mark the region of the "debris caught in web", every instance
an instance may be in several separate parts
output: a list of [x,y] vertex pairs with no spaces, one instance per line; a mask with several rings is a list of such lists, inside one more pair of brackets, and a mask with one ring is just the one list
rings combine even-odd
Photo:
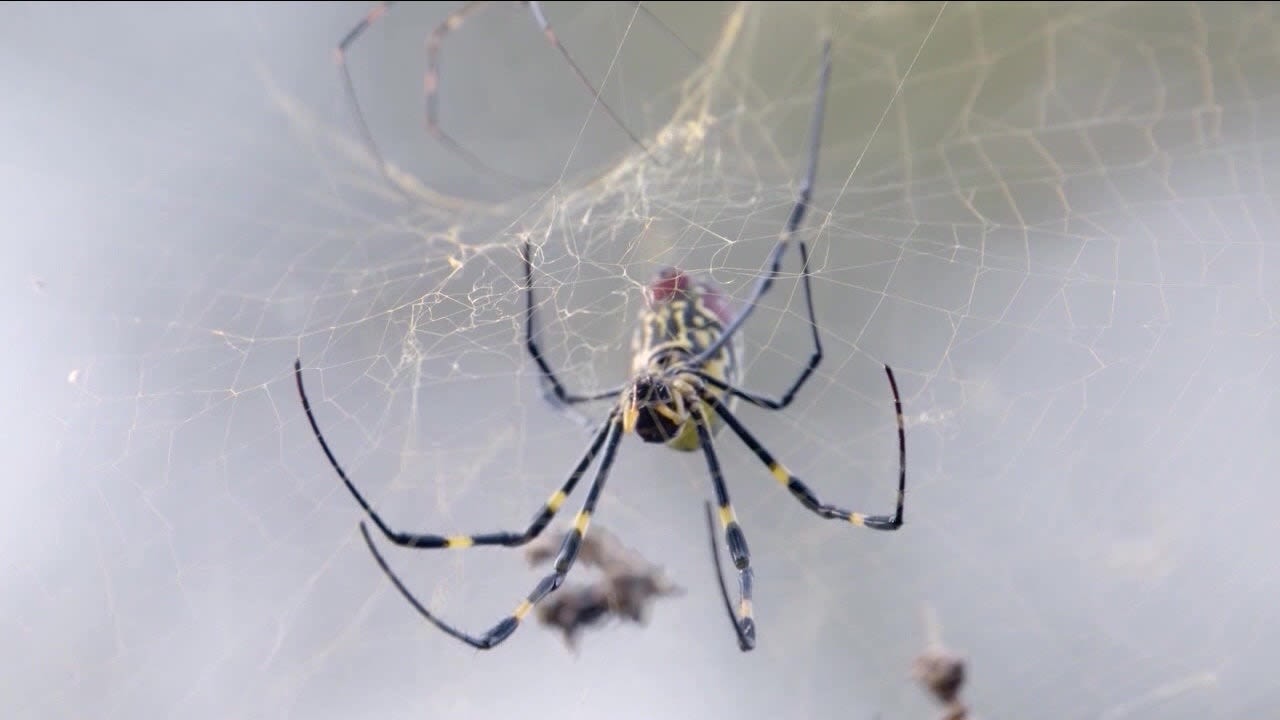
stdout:
[[966,707],[958,698],[965,679],[965,665],[961,657],[938,649],[926,651],[917,656],[913,663],[913,675],[937,701],[944,705],[943,720],[970,720]]
[[[668,579],[664,570],[624,544],[605,528],[594,525],[584,539],[577,558],[580,563],[600,570],[601,577],[593,583],[566,584],[538,605],[537,616],[542,624],[561,631],[566,646],[572,651],[577,652],[579,634],[585,628],[605,625],[611,618],[646,625],[652,604],[659,598],[682,595],[685,590]],[[546,563],[555,557],[566,533],[560,532],[544,536],[525,551],[531,567]]]
[[944,706],[941,720],[975,720],[959,697],[966,678],[966,665],[962,657],[946,649],[942,644],[940,626],[932,612],[926,609],[926,621],[929,637],[928,646],[913,660],[912,675],[934,699]]

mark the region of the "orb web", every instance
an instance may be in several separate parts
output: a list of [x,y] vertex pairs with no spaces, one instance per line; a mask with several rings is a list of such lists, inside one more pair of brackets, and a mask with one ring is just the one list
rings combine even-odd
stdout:
[[[457,138],[503,169],[547,180],[536,192],[502,187],[431,144],[421,130],[421,39],[449,8],[400,6],[350,54],[357,87],[396,187],[391,187],[354,132],[324,54],[365,8],[200,10],[151,18],[160,32],[129,29],[131,10],[118,8],[29,52],[59,52],[65,71],[23,88],[14,127],[35,139],[3,174],[30,234],[67,240],[28,250],[13,295],[37,307],[24,330],[56,333],[29,367],[36,442],[17,454],[49,460],[19,485],[8,525],[13,587],[2,607],[25,664],[9,673],[32,714],[243,716],[386,714],[467,717],[537,712],[567,716],[813,715],[924,716],[934,710],[908,676],[929,607],[967,661],[966,703],[981,717],[1241,717],[1265,715],[1280,703],[1262,669],[1276,640],[1273,486],[1276,463],[1276,208],[1277,22],[1271,5],[871,5],[653,7],[668,32],[627,4],[547,7],[561,40],[650,152],[641,154],[598,108],[517,7],[470,19],[445,48],[441,114]],[[908,435],[907,525],[898,534],[859,532],[809,516],[728,433],[717,444],[754,560],[760,648],[740,656],[717,602],[699,507],[710,491],[703,458],[625,441],[596,518],[689,591],[657,605],[648,625],[587,632],[578,659],[531,622],[497,652],[476,654],[420,623],[369,559],[355,527],[361,517],[312,438],[292,384],[291,361],[300,355],[317,417],[344,468],[397,528],[447,533],[516,529],[573,467],[606,403],[569,415],[546,406],[523,346],[521,242],[533,243],[541,344],[563,380],[581,392],[620,384],[644,281],[661,264],[707,273],[738,300],[746,295],[795,200],[823,35],[833,38],[833,74],[815,196],[804,228],[825,352],[823,365],[787,412],[741,411],[742,422],[825,499],[873,514],[891,509],[897,458],[891,397],[878,366],[892,364],[902,387]],[[537,578],[517,551],[415,552],[386,548],[390,561],[431,609],[475,632],[507,613]],[[747,386],[776,394],[803,365],[810,349],[795,254],[745,329]],[[164,52],[178,92],[144,72],[147,55]],[[207,27],[226,28],[239,54],[197,39]],[[77,120],[106,107],[116,123],[91,127]]]

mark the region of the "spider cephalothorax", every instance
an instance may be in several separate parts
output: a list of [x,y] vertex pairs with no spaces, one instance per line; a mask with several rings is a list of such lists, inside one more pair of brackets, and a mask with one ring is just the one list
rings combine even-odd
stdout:
[[[830,67],[829,44],[824,52],[809,149],[809,165],[788,220],[750,294],[737,311],[730,312],[725,296],[709,278],[664,267],[646,287],[645,300],[633,341],[634,356],[629,380],[617,388],[583,395],[568,392],[538,347],[530,244],[526,241],[523,251],[525,294],[525,346],[540,372],[552,403],[564,406],[609,399],[615,401],[577,465],[524,529],[471,535],[418,534],[393,530],[374,510],[338,464],[319,429],[303,387],[300,359],[295,365],[297,387],[312,430],[336,473],[382,535],[399,546],[423,549],[524,545],[541,535],[597,458],[600,462],[582,505],[560,545],[552,570],[511,612],[482,635],[469,634],[440,619],[409,591],[376,547],[365,523],[360,526],[369,549],[388,578],[420,616],[450,636],[479,649],[492,648],[507,639],[540,601],[559,588],[576,560],[623,437],[633,432],[643,440],[686,451],[701,451],[706,460],[717,511],[708,511],[709,524],[716,515],[738,577],[738,605],[731,604],[721,571],[714,533],[712,548],[720,590],[741,649],[755,647],[755,624],[752,614],[752,570],[745,535],[735,516],[713,439],[726,426],[803,507],[822,518],[889,532],[902,527],[905,497],[905,435],[900,398],[892,370],[885,366],[894,401],[898,436],[899,470],[895,514],[869,516],[822,502],[810,487],[787,470],[736,417],[732,409],[735,399],[766,410],[786,409],[822,360],[822,350],[812,298],[806,244],[795,235],[805,215],[816,170],[824,102]],[[780,273],[783,252],[795,244],[801,260],[800,280],[814,347],[805,367],[777,399],[740,388],[741,327]]]
[[649,368],[633,380],[629,393],[624,393],[621,402],[622,431],[627,434],[633,432],[644,441],[650,443],[665,443],[678,449],[688,449],[681,444],[682,438],[692,435],[696,440],[696,431],[693,427],[693,407],[700,402],[698,398],[705,390],[704,385],[696,375],[683,370],[679,363],[687,362],[688,352],[663,353],[660,360],[650,364]]
[[631,392],[622,399],[622,429],[624,433],[634,433],[647,443],[667,443],[680,436],[690,417],[683,394],[674,390],[669,380],[661,374],[648,374],[633,381]]

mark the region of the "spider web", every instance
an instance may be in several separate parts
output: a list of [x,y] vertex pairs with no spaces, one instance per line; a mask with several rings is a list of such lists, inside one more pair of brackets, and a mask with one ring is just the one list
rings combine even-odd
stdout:
[[[27,717],[349,717],[356,715],[455,717],[925,717],[936,711],[907,675],[932,612],[971,668],[965,700],[981,717],[1144,718],[1265,717],[1280,707],[1268,670],[1278,643],[1276,529],[1277,213],[1280,26],[1273,5],[655,5],[654,12],[678,39],[627,4],[547,6],[560,38],[651,153],[630,146],[518,8],[494,8],[467,21],[444,48],[441,119],[459,140],[502,170],[548,182],[544,192],[499,187],[421,134],[422,39],[450,8],[399,6],[350,53],[362,104],[401,190],[393,190],[358,142],[325,55],[368,5],[80,8],[74,17],[41,5],[7,7],[4,194],[10,235],[11,377],[9,453],[13,463],[4,527],[4,705]],[[890,511],[897,460],[892,405],[879,364],[893,365],[902,388],[908,435],[907,526],[898,534],[859,532],[809,516],[729,434],[717,445],[753,555],[760,648],[740,655],[716,597],[699,504],[710,493],[703,459],[626,440],[596,518],[690,591],[658,603],[649,624],[587,633],[578,658],[532,621],[496,652],[475,653],[420,623],[371,562],[355,528],[361,516],[316,448],[294,390],[290,363],[300,354],[318,419],[341,462],[396,527],[447,532],[515,529],[564,477],[588,441],[582,424],[546,406],[521,343],[520,241],[534,242],[543,348],[570,387],[588,392],[621,383],[642,283],[660,263],[709,273],[739,299],[747,292],[789,211],[802,166],[822,36],[834,38],[833,73],[817,188],[806,228],[826,360],[788,411],[741,411],[743,422],[824,498],[870,514]],[[537,577],[515,551],[430,553],[387,549],[389,560],[430,607],[469,630],[488,628],[531,588]],[[777,393],[810,352],[793,256],[746,328],[748,386]]]

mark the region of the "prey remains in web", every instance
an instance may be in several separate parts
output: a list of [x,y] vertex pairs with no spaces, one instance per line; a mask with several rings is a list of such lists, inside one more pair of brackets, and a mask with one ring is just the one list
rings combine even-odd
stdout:
[[[599,463],[580,509],[560,543],[551,571],[506,615],[482,633],[469,633],[437,616],[409,590],[378,549],[366,523],[359,525],[369,550],[385,575],[422,618],[449,636],[478,649],[492,649],[510,638],[534,608],[561,587],[582,551],[589,527],[625,435],[683,451],[700,451],[705,458],[717,509],[707,506],[714,563],[724,605],[741,650],[748,651],[757,645],[752,603],[753,575],[746,537],[734,511],[713,440],[726,426],[760,461],[797,502],[817,516],[879,531],[897,531],[903,524],[905,493],[905,435],[901,402],[893,371],[885,365],[897,419],[899,466],[895,512],[891,515],[866,515],[826,503],[779,462],[736,416],[731,406],[739,400],[766,410],[781,411],[788,407],[822,361],[823,353],[812,297],[806,243],[796,234],[805,216],[816,174],[827,87],[831,72],[829,40],[824,44],[811,124],[807,170],[800,183],[795,204],[746,301],[734,312],[725,294],[710,280],[675,268],[660,269],[645,290],[645,305],[636,328],[631,376],[623,386],[583,395],[567,390],[539,348],[533,284],[532,249],[526,240],[523,249],[525,305],[525,346],[544,383],[548,401],[563,407],[611,399],[610,407],[577,465],[522,530],[467,534],[410,533],[391,528],[363,496],[339,464],[321,432],[303,386],[301,359],[294,364],[297,388],[312,430],[331,466],[381,535],[396,546],[419,549],[467,549],[486,546],[519,547],[530,543],[544,531],[597,459]],[[741,334],[743,326],[780,273],[783,254],[794,245],[801,261],[801,282],[814,346],[808,362],[781,397],[774,398],[741,388]],[[731,602],[720,563],[712,516],[716,516],[738,578],[737,604]]]
[[[543,625],[560,630],[566,646],[576,653],[579,633],[585,628],[602,625],[612,618],[641,625],[647,624],[650,606],[660,598],[684,595],[685,591],[669,579],[661,567],[647,560],[637,551],[625,545],[612,533],[597,524],[583,539],[578,559],[582,564],[599,569],[602,577],[591,583],[567,584],[537,606],[537,617]],[[541,565],[554,558],[571,529],[551,536],[545,535],[526,549],[526,557],[531,566]]]

